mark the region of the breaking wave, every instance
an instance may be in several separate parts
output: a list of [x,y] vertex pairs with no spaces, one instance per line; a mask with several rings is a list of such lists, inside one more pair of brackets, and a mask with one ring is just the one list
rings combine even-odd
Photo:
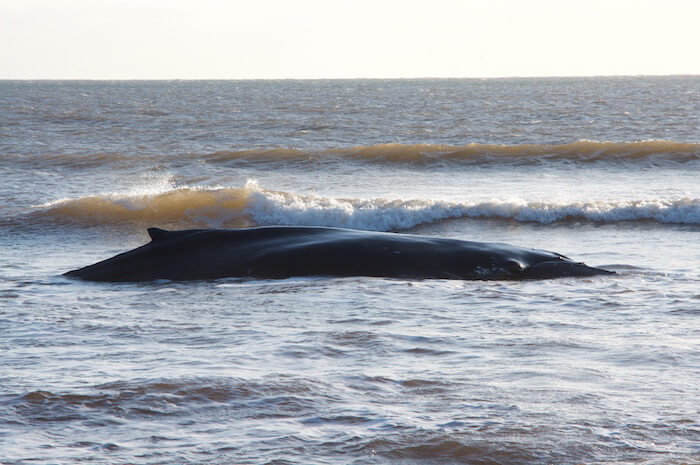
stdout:
[[456,218],[497,219],[545,224],[576,222],[614,223],[621,222],[650,221],[669,224],[700,224],[700,199],[690,197],[661,199],[578,201],[567,202],[547,201],[530,201],[518,198],[469,201],[453,201],[422,199],[383,199],[337,198],[262,189],[255,181],[250,181],[243,187],[178,187],[155,192],[99,195],[59,200],[35,207],[28,215],[33,221],[59,223],[76,223],[88,225],[136,223],[152,226],[185,227],[223,227],[232,228],[271,225],[313,225],[384,231],[407,229],[423,223],[433,223]]

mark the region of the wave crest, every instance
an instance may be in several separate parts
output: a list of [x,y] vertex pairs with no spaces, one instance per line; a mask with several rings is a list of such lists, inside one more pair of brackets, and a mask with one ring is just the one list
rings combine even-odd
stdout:
[[39,206],[34,215],[60,223],[67,222],[91,225],[132,223],[189,227],[226,227],[231,228],[253,226],[244,213],[250,193],[246,188],[227,188],[211,189],[183,187],[157,193],[135,194],[113,194],[89,196],[72,199],[62,199]]
[[[406,144],[394,143],[316,150],[303,150],[295,148],[271,148],[240,150],[224,150],[206,154],[174,153],[157,156],[161,162],[173,161],[184,162],[202,160],[208,163],[235,163],[239,162],[274,165],[285,165],[291,163],[327,163],[337,161],[353,161],[361,163],[396,163],[420,166],[439,164],[464,164],[541,163],[559,160],[578,163],[604,162],[608,161],[634,163],[638,162],[669,163],[683,163],[700,160],[700,143],[689,143],[666,140],[656,140],[625,142],[607,142],[581,140],[563,144],[522,144],[506,145],[473,143],[461,146],[432,144]],[[2,154],[0,160],[25,164],[29,161],[43,166],[77,168],[93,168],[107,163],[136,164],[153,161],[154,155],[147,154],[95,153],[62,153],[58,154],[42,154],[37,157]]]
[[450,161],[484,163],[513,162],[541,162],[555,160],[564,160],[580,162],[613,161],[637,161],[651,158],[676,162],[684,162],[700,159],[700,144],[661,140],[656,140],[629,142],[602,142],[585,140],[556,145],[546,144],[525,144],[507,145],[474,143],[462,146],[454,146],[423,144],[410,145],[398,144],[386,144],[340,150],[338,152],[349,157],[401,162],[411,162]]
[[458,163],[470,163],[474,164],[489,163],[518,162],[533,163],[563,160],[583,163],[605,161],[626,161],[631,162],[649,160],[660,162],[667,162],[681,163],[700,159],[700,144],[661,140],[656,140],[629,142],[605,142],[582,140],[570,143],[554,145],[550,144],[523,144],[507,145],[474,143],[461,146],[430,144],[404,144],[394,143],[331,149],[320,151],[308,151],[282,148],[267,150],[221,151],[201,156],[208,162],[219,162],[240,161],[268,163],[275,162],[288,162],[331,161],[336,158],[347,159],[365,162],[401,163],[405,164]]
[[176,227],[223,227],[232,228],[271,225],[292,225],[325,226],[384,231],[407,229],[423,223],[433,223],[456,218],[495,219],[546,224],[573,222],[611,223],[637,221],[652,221],[669,224],[700,224],[700,199],[692,198],[556,202],[552,201],[528,201],[521,199],[497,199],[459,202],[423,199],[375,199],[336,198],[268,190],[261,188],[252,180],[243,187],[198,188],[186,187],[169,189],[163,192],[132,194],[114,194],[58,200],[38,207],[31,215],[35,220],[92,225],[134,223],[151,226]]

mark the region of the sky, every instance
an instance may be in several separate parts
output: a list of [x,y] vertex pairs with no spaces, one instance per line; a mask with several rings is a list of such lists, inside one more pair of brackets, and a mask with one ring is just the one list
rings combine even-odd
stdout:
[[263,0],[0,0],[0,79],[256,79],[563,76],[700,74],[700,0],[420,0],[291,0],[285,1]]

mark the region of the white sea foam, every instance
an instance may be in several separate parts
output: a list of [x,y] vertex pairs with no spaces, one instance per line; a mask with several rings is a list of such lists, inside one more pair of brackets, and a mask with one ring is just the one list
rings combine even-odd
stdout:
[[500,218],[523,222],[535,222],[545,224],[567,221],[588,221],[604,223],[647,220],[674,224],[700,224],[700,199],[694,198],[659,199],[558,202],[528,201],[521,199],[498,199],[474,202],[456,202],[412,199],[408,200],[375,198],[371,199],[341,199],[263,190],[250,183],[245,187],[251,190],[245,211],[257,224],[266,225],[277,224],[331,226],[371,230],[383,230],[406,229],[422,223],[429,223],[452,218]]

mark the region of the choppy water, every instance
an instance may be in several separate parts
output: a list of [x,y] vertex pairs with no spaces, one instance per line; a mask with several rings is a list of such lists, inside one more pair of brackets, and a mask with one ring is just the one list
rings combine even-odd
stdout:
[[[46,463],[421,463],[697,463],[700,454],[700,77],[481,80],[122,82],[0,82],[0,464]],[[92,284],[66,279],[60,274],[147,242],[146,227],[240,227],[272,224],[325,225],[503,242],[551,250],[619,272],[618,276],[526,282],[314,278],[260,281],[236,279],[193,283]]]

